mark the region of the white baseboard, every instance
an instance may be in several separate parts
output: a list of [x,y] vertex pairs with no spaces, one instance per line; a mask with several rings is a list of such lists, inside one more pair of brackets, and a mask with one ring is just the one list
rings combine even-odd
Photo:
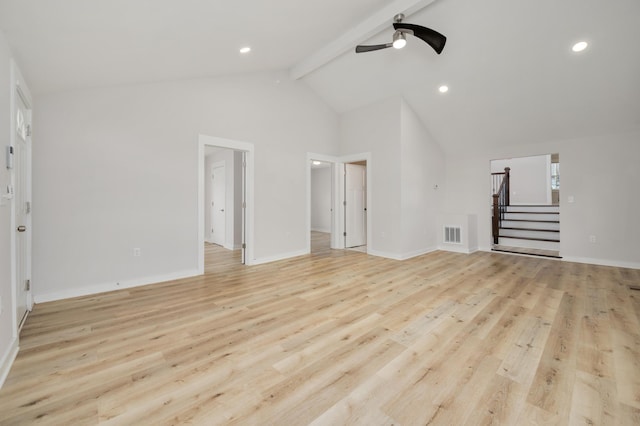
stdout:
[[640,263],[634,262],[628,262],[611,260],[603,259],[587,258],[577,257],[567,257],[562,255],[562,261],[571,262],[591,264],[604,266],[608,266],[624,268],[636,269],[640,269]]
[[[636,269],[640,269],[640,263],[634,262],[628,262],[612,260],[603,259],[589,258],[565,256],[560,252],[561,259],[557,259],[564,262],[571,262],[589,264],[604,266],[608,266],[624,268]],[[492,252],[490,247],[486,248],[481,248],[480,251]]]
[[1,389],[10,371],[10,369],[18,353],[19,347],[17,338],[13,338],[11,342],[0,360],[0,387]]
[[466,254],[470,254],[475,252],[478,251],[478,247],[472,248],[468,248],[464,246],[444,245],[438,246],[438,250],[453,252]]
[[153,276],[123,281],[90,285],[83,287],[67,289],[60,291],[34,295],[35,304],[52,301],[90,295],[112,291],[163,282],[192,277],[200,275],[196,269],[192,269],[163,275]]
[[375,256],[387,258],[400,261],[423,255],[432,252],[436,250],[436,248],[426,248],[410,252],[402,253],[401,254],[381,251],[368,248],[367,254]]
[[249,265],[256,265],[268,263],[287,259],[295,257],[309,254],[309,250],[300,250],[298,251],[290,252],[276,255],[259,258],[254,259]]
[[331,229],[329,228],[319,228],[311,227],[311,231],[319,232],[324,233],[331,233]]

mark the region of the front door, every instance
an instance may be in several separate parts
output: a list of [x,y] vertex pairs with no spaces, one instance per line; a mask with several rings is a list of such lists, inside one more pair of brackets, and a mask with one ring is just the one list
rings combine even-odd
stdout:
[[14,151],[15,195],[16,241],[16,305],[17,325],[21,326],[31,306],[30,299],[30,252],[29,248],[30,236],[29,222],[30,208],[28,179],[29,173],[29,147],[31,128],[31,111],[27,106],[19,90],[16,97],[16,114],[15,118],[16,130]]
[[355,247],[367,245],[366,220],[366,166],[355,164],[345,164],[345,248]]

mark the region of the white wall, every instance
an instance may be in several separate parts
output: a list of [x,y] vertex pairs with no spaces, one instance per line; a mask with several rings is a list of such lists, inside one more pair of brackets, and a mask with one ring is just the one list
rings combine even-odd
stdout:
[[341,147],[343,155],[365,152],[371,152],[371,163],[367,165],[367,171],[371,174],[372,184],[367,189],[367,196],[371,198],[372,206],[367,217],[372,223],[372,239],[368,243],[368,253],[399,259],[403,259],[436,249],[438,245],[437,232],[437,217],[444,203],[445,160],[443,151],[423,125],[409,105],[399,97],[393,97],[341,115]]
[[[5,378],[17,348],[14,336],[13,301],[11,278],[12,265],[11,260],[10,244],[12,231],[11,226],[11,203],[7,200],[1,200],[0,205],[0,344],[0,387]],[[5,166],[5,147],[10,145],[10,66],[11,52],[2,32],[0,32],[0,150],[0,195],[5,194],[7,186],[10,182],[10,173]]]
[[315,231],[331,233],[331,186],[332,182],[331,175],[332,167],[324,167],[320,168],[311,168],[311,230]]
[[[489,161],[495,158],[519,157],[547,153],[559,153],[562,163],[562,181],[560,205],[560,225],[561,233],[560,254],[567,260],[640,268],[640,200],[638,189],[640,185],[640,169],[637,162],[640,157],[640,131],[627,133],[615,134],[568,140],[554,141],[532,145],[516,145],[499,149],[483,151],[470,151],[467,155],[447,159],[447,183],[446,210],[454,214],[472,213],[478,215],[478,236],[480,248],[489,250],[491,242],[491,214],[488,194],[490,190]],[[589,235],[596,235],[596,244],[589,241]],[[568,203],[568,197],[574,197],[575,203]]]
[[505,167],[511,167],[509,183],[510,193],[510,204],[520,205],[533,204],[551,204],[551,182],[550,175],[551,153],[544,155],[532,156],[515,158],[492,160],[490,165],[492,173],[499,172],[504,172]]
[[436,249],[438,242],[437,218],[439,211],[443,208],[445,185],[445,159],[443,151],[423,125],[416,114],[404,100],[401,105],[401,195],[403,244],[402,251],[404,257],[420,254]]
[[[303,84],[289,79],[282,73],[263,73],[72,92],[40,96],[36,100],[34,143],[34,244],[33,284],[36,302],[193,274],[197,271],[197,207],[198,133],[253,143],[255,147],[255,262],[305,253],[306,249],[306,152],[336,152],[338,138],[337,115]],[[132,257],[132,247],[142,248],[142,257]]]
[[371,162],[367,164],[367,172],[370,176],[371,186],[367,187],[367,196],[372,206],[368,212],[368,220],[373,232],[366,244],[369,253],[394,257],[402,253],[402,241],[403,235],[401,223],[401,193],[400,189],[401,181],[400,157],[401,131],[401,98],[394,97],[342,114],[340,118],[340,154],[344,156],[354,154],[371,152]]

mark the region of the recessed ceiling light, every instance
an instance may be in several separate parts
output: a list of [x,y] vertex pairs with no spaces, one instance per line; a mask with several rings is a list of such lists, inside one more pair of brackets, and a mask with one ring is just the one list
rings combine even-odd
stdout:
[[440,93],[444,93],[448,92],[449,88],[449,87],[445,85],[441,85],[443,86],[440,86],[438,90],[439,90]]
[[251,50],[252,49],[248,46],[244,47],[243,46],[240,50],[240,53],[245,54],[250,52]]
[[313,165],[319,165],[322,163],[319,161],[313,161]]
[[588,43],[584,41],[579,41],[581,42],[578,42],[572,46],[572,51],[576,52],[580,52],[586,49],[588,45]]

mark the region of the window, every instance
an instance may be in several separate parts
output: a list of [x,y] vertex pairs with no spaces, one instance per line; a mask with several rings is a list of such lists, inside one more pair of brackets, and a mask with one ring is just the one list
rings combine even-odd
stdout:
[[560,163],[551,163],[551,188],[554,190],[559,190],[560,188]]

